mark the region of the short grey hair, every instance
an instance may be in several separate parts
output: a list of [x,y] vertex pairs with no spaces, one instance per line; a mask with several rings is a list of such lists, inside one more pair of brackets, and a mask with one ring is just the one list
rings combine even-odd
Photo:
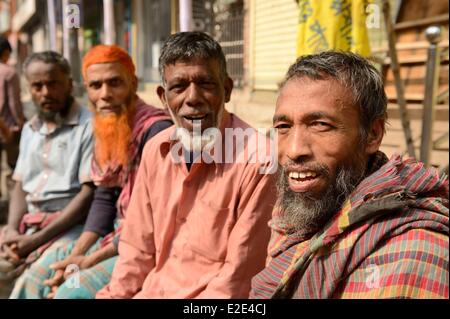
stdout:
[[179,61],[187,61],[198,58],[207,59],[214,59],[219,62],[221,78],[224,79],[228,77],[227,70],[226,61],[221,45],[206,33],[194,31],[195,32],[182,32],[176,33],[170,36],[163,45],[159,59],[159,71],[163,84],[165,83],[164,68],[170,64],[174,64]]
[[53,64],[58,66],[63,73],[69,77],[71,76],[71,69],[68,61],[60,54],[56,52],[52,51],[44,51],[42,52],[33,53],[24,61],[22,69],[25,75],[27,75],[27,69],[29,65],[35,62],[39,61],[48,64]]
[[284,80],[280,85],[281,90],[286,83],[295,78],[307,77],[313,80],[325,80],[331,78],[335,80],[351,92],[353,105],[359,108],[361,141],[365,141],[368,136],[370,127],[374,120],[379,119],[387,120],[387,98],[384,89],[382,78],[377,69],[366,59],[356,54],[348,52],[328,51],[321,53],[299,57],[295,63],[291,65],[286,75]]

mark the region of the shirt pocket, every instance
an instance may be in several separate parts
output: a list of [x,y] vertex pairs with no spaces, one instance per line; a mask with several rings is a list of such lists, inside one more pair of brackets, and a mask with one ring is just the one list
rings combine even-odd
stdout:
[[203,256],[212,261],[221,262],[225,260],[230,233],[233,226],[233,221],[232,210],[229,208],[220,208],[209,205],[201,200],[198,200],[193,210],[187,218],[188,238],[188,245],[192,250],[194,252]]

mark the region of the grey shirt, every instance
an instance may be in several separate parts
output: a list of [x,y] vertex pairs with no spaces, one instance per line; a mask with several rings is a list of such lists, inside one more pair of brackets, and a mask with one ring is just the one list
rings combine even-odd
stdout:
[[71,106],[67,116],[62,121],[60,125],[53,129],[49,129],[45,123],[36,115],[24,125],[20,145],[20,153],[13,176],[14,180],[22,182],[23,189],[27,194],[26,199],[28,206],[28,212],[53,212],[62,210],[81,189],[81,184],[91,181],[90,174],[90,168],[93,146],[92,115],[90,111],[74,102]]

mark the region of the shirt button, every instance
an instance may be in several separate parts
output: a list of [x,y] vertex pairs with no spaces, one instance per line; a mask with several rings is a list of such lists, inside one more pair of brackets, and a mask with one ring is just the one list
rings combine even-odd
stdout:
[[44,179],[47,179],[48,177],[47,173],[46,175],[45,173],[43,176]]
[[44,153],[43,156],[45,158],[47,158],[47,153]]

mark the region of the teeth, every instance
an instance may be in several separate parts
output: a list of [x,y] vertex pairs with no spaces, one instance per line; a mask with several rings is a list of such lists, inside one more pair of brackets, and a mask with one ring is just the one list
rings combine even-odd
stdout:
[[317,176],[318,175],[314,172],[310,171],[306,172],[290,172],[289,175],[290,178],[299,179],[305,179],[307,177],[313,177],[313,178]]

